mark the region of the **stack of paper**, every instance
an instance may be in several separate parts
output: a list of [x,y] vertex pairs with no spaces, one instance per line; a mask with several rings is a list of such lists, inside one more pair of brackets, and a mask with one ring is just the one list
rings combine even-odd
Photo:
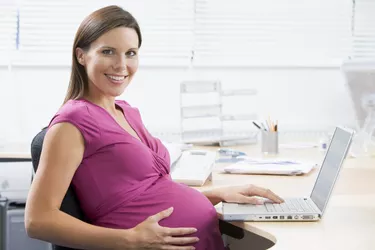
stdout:
[[172,166],[181,156],[183,152],[184,151],[192,148],[193,145],[189,144],[180,143],[176,143],[164,141],[161,141],[168,151],[170,156],[170,165]]
[[230,165],[224,168],[225,173],[240,174],[260,174],[283,175],[295,175],[306,174],[310,172],[318,164],[309,162],[301,162],[293,160],[283,159],[252,159],[248,158],[241,161]]

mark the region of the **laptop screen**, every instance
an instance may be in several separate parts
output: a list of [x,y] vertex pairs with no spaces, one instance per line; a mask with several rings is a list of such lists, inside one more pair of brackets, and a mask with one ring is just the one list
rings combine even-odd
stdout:
[[341,128],[336,128],[335,132],[331,140],[330,146],[329,146],[322,164],[321,169],[316,181],[310,197],[320,210],[322,212],[323,212],[327,204],[330,195],[337,177],[343,161],[345,159],[351,140],[352,136],[352,132],[345,130]]

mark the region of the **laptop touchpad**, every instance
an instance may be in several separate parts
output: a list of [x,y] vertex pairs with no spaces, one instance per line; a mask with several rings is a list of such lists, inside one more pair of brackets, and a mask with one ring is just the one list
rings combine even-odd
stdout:
[[263,213],[268,211],[264,205],[260,205],[244,204],[237,204],[236,203],[237,207],[235,210],[239,212],[237,213]]

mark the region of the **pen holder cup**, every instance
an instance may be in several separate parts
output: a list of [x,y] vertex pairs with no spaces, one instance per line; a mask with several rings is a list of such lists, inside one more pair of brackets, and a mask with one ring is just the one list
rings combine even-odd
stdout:
[[279,132],[271,131],[262,131],[261,136],[261,152],[264,154],[278,154],[279,150],[278,133]]

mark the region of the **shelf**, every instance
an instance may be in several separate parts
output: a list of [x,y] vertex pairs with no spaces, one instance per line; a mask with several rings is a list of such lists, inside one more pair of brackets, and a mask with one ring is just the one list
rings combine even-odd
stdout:
[[219,92],[219,94],[221,90],[221,86],[220,82],[216,81],[185,81],[181,83],[180,88],[180,92],[183,93],[202,93]]
[[182,133],[182,139],[184,143],[192,143],[196,144],[209,145],[218,144],[221,146],[225,146],[245,144],[249,144],[256,143],[257,139],[257,132],[240,132],[242,133],[236,132],[224,132],[221,130],[196,130],[194,131],[186,131]]
[[259,117],[255,114],[238,114],[236,115],[221,115],[220,119],[223,121],[242,121],[251,120],[255,120]]
[[198,118],[220,116],[221,114],[221,105],[207,105],[203,106],[198,106],[182,107],[181,110],[181,114],[182,118]]
[[253,89],[240,89],[236,90],[223,90],[221,93],[222,96],[238,96],[251,95],[255,95],[257,94],[257,90]]
[[[238,133],[238,129],[227,131],[224,126],[236,124],[235,121],[243,122],[248,127],[247,121],[252,121],[257,119],[257,115],[253,113],[245,114],[223,114],[223,97],[248,96],[257,94],[257,90],[253,89],[246,89],[222,90],[220,81],[211,80],[213,81],[187,81],[181,82],[180,89],[180,94],[181,100],[180,104],[181,116],[181,137],[184,142],[202,145],[226,145],[249,144],[256,142],[256,134],[249,131],[249,133]],[[213,99],[215,102],[212,104]]]

